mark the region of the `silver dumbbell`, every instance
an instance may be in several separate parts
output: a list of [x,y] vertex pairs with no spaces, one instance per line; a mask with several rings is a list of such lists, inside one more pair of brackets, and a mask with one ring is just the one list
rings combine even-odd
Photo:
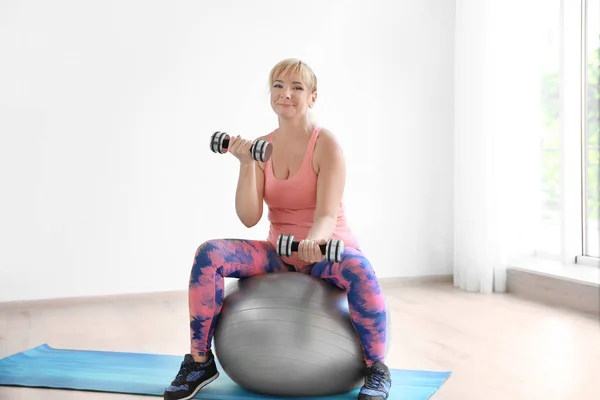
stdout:
[[[330,239],[326,244],[319,245],[322,253],[329,262],[340,262],[344,247],[343,241],[334,239]],[[299,242],[294,240],[294,236],[281,234],[277,237],[276,250],[279,256],[291,257],[292,253],[298,251]]]
[[[251,150],[252,158],[257,161],[266,162],[271,157],[272,151],[272,145],[268,141],[257,139],[252,143]],[[211,135],[210,148],[214,153],[223,154],[227,152],[230,140],[230,136],[225,132],[217,131]]]

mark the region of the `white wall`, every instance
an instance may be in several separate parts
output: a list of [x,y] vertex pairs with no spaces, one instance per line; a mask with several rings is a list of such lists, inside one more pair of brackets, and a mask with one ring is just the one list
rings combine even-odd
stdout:
[[208,149],[209,134],[218,129],[253,138],[276,128],[276,119],[268,104],[267,78],[270,68],[283,57],[300,57],[315,69],[321,84],[316,111],[321,123],[336,132],[346,151],[348,174],[345,198],[350,222],[380,277],[447,274],[452,272],[452,171],[454,2],[442,0],[412,1],[406,0],[305,2],[257,1],[76,1],[6,0],[0,3],[0,168],[0,301],[185,289],[195,250],[205,240],[223,237],[266,238],[268,226],[266,212],[260,225],[248,231],[237,219],[233,208],[238,163],[233,157],[213,154]]

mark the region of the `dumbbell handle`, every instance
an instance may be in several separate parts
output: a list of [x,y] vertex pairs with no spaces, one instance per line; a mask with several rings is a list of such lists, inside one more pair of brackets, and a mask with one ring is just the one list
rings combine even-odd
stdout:
[[228,149],[230,141],[231,140],[227,138],[223,138],[222,141],[222,145],[223,149]]
[[[292,240],[291,246],[291,250],[295,252],[297,252],[299,247],[299,243],[301,242],[293,241]],[[326,254],[326,250],[327,244],[320,244],[318,245],[320,249],[322,254],[324,255]]]
[[230,139],[225,138],[222,140],[222,144],[224,149],[228,149],[229,143],[230,143]]

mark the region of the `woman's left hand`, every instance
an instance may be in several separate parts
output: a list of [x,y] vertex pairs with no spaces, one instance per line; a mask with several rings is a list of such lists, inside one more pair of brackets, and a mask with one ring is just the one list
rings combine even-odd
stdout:
[[324,244],[327,242],[324,240],[312,240],[307,239],[300,241],[298,248],[298,255],[299,259],[307,262],[314,263],[318,262],[324,259],[324,256],[321,251],[319,244]]

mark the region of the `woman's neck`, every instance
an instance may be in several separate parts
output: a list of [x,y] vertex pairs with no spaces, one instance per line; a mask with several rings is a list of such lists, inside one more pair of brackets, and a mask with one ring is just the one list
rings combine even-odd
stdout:
[[311,135],[314,128],[313,124],[308,117],[292,120],[279,118],[279,131],[287,136]]

